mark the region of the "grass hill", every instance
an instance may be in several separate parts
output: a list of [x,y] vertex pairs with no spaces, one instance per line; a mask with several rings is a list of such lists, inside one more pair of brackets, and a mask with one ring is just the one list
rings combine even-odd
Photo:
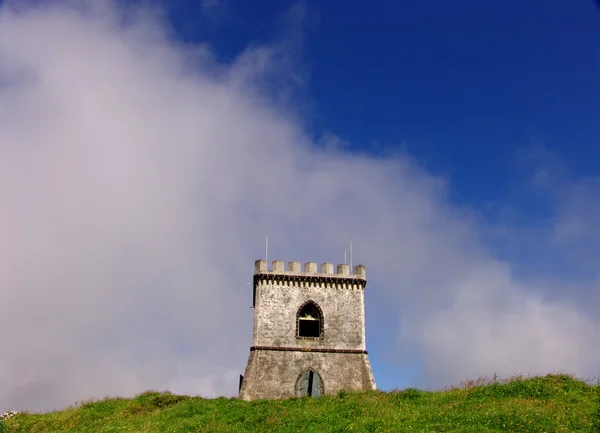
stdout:
[[275,401],[260,401],[248,402],[226,398],[208,399],[154,392],[146,392],[132,399],[112,398],[84,403],[77,407],[45,414],[20,413],[0,423],[0,432],[246,432],[510,432],[600,432],[600,388],[566,375],[549,375],[545,377],[517,378],[501,382],[485,380],[471,381],[460,387],[441,391],[422,391],[415,389],[387,392],[341,393],[316,399],[306,398]]

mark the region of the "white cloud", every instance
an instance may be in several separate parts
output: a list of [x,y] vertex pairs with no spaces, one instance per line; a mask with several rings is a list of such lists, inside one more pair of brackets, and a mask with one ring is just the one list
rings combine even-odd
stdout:
[[[254,260],[262,255],[263,236],[269,235],[271,258],[326,261],[340,257],[348,238],[355,243],[355,262],[364,262],[385,306],[396,307],[402,320],[398,325],[375,330],[398,342],[398,351],[407,342],[415,343],[426,366],[421,384],[444,386],[467,377],[511,371],[537,373],[566,369],[582,375],[593,375],[600,360],[598,322],[570,303],[542,296],[544,288],[515,282],[509,267],[492,258],[479,239],[479,221],[469,213],[448,203],[444,181],[428,174],[406,156],[379,159],[342,153],[333,146],[312,145],[299,118],[280,101],[271,104],[269,74],[283,72],[267,47],[252,48],[231,65],[216,65],[207,49],[177,46],[147,14],[135,14],[126,21],[109,2],[100,7],[77,12],[66,7],[28,9],[17,13],[4,5],[0,15],[0,240],[0,325],[10,341],[0,355],[0,412],[10,409],[45,410],[104,395],[129,395],[151,388],[213,396],[237,392],[237,375],[245,366],[251,331],[251,294],[248,285]],[[384,305],[369,305],[370,312]],[[339,142],[328,134],[326,142]]]

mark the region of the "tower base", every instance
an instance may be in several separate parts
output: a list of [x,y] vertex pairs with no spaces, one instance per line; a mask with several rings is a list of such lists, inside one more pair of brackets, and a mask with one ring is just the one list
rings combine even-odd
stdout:
[[366,351],[347,351],[341,350],[313,351],[291,348],[266,348],[252,347],[242,383],[240,389],[240,398],[244,400],[269,399],[281,399],[308,395],[317,396],[323,394],[335,394],[342,390],[355,391],[375,390],[376,386]]

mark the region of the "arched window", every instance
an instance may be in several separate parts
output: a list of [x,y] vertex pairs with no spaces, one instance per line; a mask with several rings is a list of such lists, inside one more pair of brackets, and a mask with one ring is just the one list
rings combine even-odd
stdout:
[[312,301],[308,301],[299,308],[297,315],[297,336],[305,338],[323,338],[323,315],[319,306]]
[[319,374],[311,369],[304,372],[297,378],[296,393],[297,397],[303,397],[307,396],[312,397],[320,397],[323,393],[323,383],[321,378]]

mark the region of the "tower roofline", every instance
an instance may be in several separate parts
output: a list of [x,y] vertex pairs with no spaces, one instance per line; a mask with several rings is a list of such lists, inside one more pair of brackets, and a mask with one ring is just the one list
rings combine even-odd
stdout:
[[329,279],[333,278],[362,280],[366,280],[366,267],[363,265],[355,265],[351,271],[349,264],[338,264],[334,274],[334,265],[331,263],[323,263],[320,267],[320,273],[317,269],[317,263],[313,262],[308,262],[304,264],[304,269],[302,272],[301,263],[297,261],[292,261],[288,263],[287,269],[285,269],[283,260],[273,260],[271,269],[269,271],[267,261],[261,259],[255,261],[255,268],[254,275],[267,275],[272,276],[279,275],[289,277],[308,277],[323,277]]

